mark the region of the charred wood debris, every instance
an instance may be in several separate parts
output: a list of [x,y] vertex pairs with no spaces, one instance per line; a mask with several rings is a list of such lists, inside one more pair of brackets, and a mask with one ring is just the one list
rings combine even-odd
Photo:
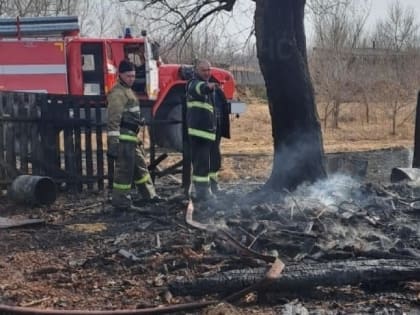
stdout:
[[[325,299],[328,289],[351,286],[371,293],[389,291],[404,295],[412,303],[416,303],[420,282],[420,185],[412,181],[386,185],[358,182],[347,176],[334,176],[322,182],[300,187],[293,192],[270,193],[264,190],[251,190],[251,186],[228,187],[216,202],[204,205],[185,200],[181,194],[160,205],[150,205],[124,212],[116,212],[98,196],[74,197],[47,207],[21,209],[19,214],[45,220],[46,224],[25,230],[0,228],[2,239],[0,248],[5,256],[11,257],[21,250],[66,246],[70,248],[88,242],[89,250],[79,258],[71,257],[59,267],[43,266],[26,273],[27,281],[38,281],[47,274],[74,272],[81,269],[104,268],[110,273],[115,272],[123,279],[127,273],[145,275],[146,282],[161,299],[160,303],[167,304],[200,301],[193,305],[187,304],[185,309],[198,308],[221,301],[233,303],[246,303],[253,294],[262,300],[266,294],[274,294],[278,299],[308,296]],[[2,301],[9,305],[23,305],[16,299],[9,299],[7,285],[0,288]],[[12,217],[17,208],[12,204],[7,204],[3,213]],[[19,233],[35,235],[32,239],[24,238]],[[24,239],[26,240],[14,248],[10,246]],[[141,306],[152,307],[150,301]],[[0,268],[8,268],[3,261]],[[94,232],[85,230],[89,225]],[[66,305],[70,308],[78,308],[73,305]]]

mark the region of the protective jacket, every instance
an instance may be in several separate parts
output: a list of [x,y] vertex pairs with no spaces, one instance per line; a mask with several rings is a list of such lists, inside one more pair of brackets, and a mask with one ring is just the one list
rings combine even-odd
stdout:
[[216,110],[214,104],[214,98],[210,89],[205,81],[197,79],[192,79],[187,86],[187,118],[188,134],[191,136],[211,141],[215,141],[216,137]]
[[139,141],[137,136],[141,123],[141,118],[139,102],[132,89],[121,81],[119,81],[107,96],[108,104],[108,155],[115,159],[115,170],[112,194],[112,201],[113,205],[119,208],[125,208],[131,206],[131,196],[129,195],[133,183],[136,184],[139,193],[146,199],[154,198],[156,194]]
[[209,198],[212,192],[218,187],[217,182],[218,172],[221,166],[220,141],[223,110],[225,103],[217,104],[219,92],[224,97],[223,92],[219,89],[211,90],[206,81],[195,78],[188,82],[187,87],[187,120],[188,134],[190,138],[191,156],[193,168],[192,177],[196,193],[195,197],[199,200],[204,200]]
[[[119,142],[120,136],[123,135],[123,139],[128,140],[132,140],[133,142],[137,142],[137,133],[141,120],[141,115],[138,100],[131,88],[119,81],[113,88],[107,97],[108,102],[107,113],[108,120],[107,124],[108,138],[108,152],[112,155],[116,154],[117,150],[118,150],[116,146]],[[134,136],[136,138],[129,138]]]

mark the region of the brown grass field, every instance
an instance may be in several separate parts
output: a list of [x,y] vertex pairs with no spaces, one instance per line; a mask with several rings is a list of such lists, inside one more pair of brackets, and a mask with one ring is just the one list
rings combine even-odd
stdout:
[[[330,127],[323,129],[324,148],[326,153],[356,151],[363,151],[402,146],[409,147],[413,146],[414,128],[414,118],[415,100],[409,104],[397,115],[397,125],[408,116],[411,116],[403,124],[397,127],[396,135],[391,135],[392,125],[392,121],[390,116],[383,104],[371,104],[370,124],[365,123],[364,109],[360,104],[350,103],[343,104],[339,122],[339,129],[334,129]],[[232,130],[230,139],[223,140],[222,147],[224,153],[243,153],[247,154],[264,153],[272,153],[271,120],[266,101],[253,98],[249,98],[246,102],[248,106],[246,112],[237,119],[233,119],[231,125]],[[318,105],[318,111],[320,115],[324,112],[324,104]]]
[[[412,148],[414,141],[414,111],[416,102],[414,99],[401,110],[397,116],[397,126],[396,134],[392,135],[392,117],[384,104],[370,104],[370,123],[366,123],[364,107],[359,104],[351,103],[343,104],[339,121],[339,129],[334,129],[330,127],[323,129],[324,148],[326,153],[365,151],[396,147],[403,147]],[[231,139],[222,139],[223,168],[221,172],[221,179],[226,181],[245,180],[263,180],[269,176],[271,168],[273,148],[271,132],[271,119],[266,101],[254,98],[249,98],[245,101],[248,106],[246,112],[238,118],[234,118],[231,123]],[[318,111],[321,117],[325,106],[321,103],[318,107]]]
[[[365,151],[396,147],[412,147],[414,140],[414,112],[416,102],[415,98],[397,114],[397,126],[396,134],[392,136],[392,120],[389,111],[384,104],[370,104],[370,122],[366,124],[365,109],[361,104],[353,103],[346,103],[342,105],[338,130],[331,127],[325,128],[322,120],[324,148],[326,153]],[[223,168],[220,175],[223,181],[250,180],[262,181],[269,176],[271,169],[273,146],[271,131],[271,120],[266,100],[245,96],[244,100],[247,105],[247,111],[238,118],[231,118],[231,139],[222,139]],[[145,132],[138,134],[148,148],[148,137]],[[319,102],[318,109],[320,117],[322,117],[325,105]],[[162,165],[168,165],[173,163],[174,159],[170,158]],[[93,151],[95,148],[95,139],[96,135],[92,134]],[[106,146],[106,134],[104,133],[103,142]],[[84,146],[84,138],[81,145]]]

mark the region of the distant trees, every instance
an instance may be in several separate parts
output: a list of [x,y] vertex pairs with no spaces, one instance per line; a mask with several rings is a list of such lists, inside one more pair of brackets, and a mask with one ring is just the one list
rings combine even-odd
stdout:
[[323,118],[324,128],[330,127],[339,128],[341,105],[349,102],[358,103],[365,107],[365,122],[370,123],[371,119],[371,103],[380,104],[376,108],[383,105],[383,111],[390,120],[390,133],[395,135],[400,124],[408,120],[407,107],[412,103],[420,84],[420,75],[419,26],[415,12],[412,8],[403,6],[399,0],[392,1],[388,8],[387,15],[378,20],[370,35],[366,27],[366,19],[369,13],[370,2],[361,0],[354,1],[312,0],[311,5],[311,17],[315,29],[314,44],[315,48],[311,54],[312,75],[314,79],[317,94],[324,103]]
[[418,47],[419,41],[419,26],[415,12],[410,6],[404,7],[400,1],[401,0],[395,0],[389,4],[387,15],[384,18],[379,20],[377,23],[373,38],[375,42],[376,47],[381,48],[390,49],[396,51],[400,51],[416,47]]
[[73,0],[13,0],[15,1],[7,0],[0,0],[0,16],[8,16],[12,17],[17,16],[53,16],[65,14],[69,15],[74,13],[79,3],[83,2],[85,1]]
[[315,31],[314,40],[315,49],[312,53],[312,74],[316,83],[317,91],[323,95],[326,105],[323,115],[324,127],[327,127],[327,122],[330,116],[332,119],[332,128],[339,128],[340,107],[342,103],[353,90],[358,88],[357,65],[351,57],[351,51],[362,46],[365,34],[365,30],[366,20],[369,14],[369,2],[362,0],[346,0],[337,2],[333,0],[316,0],[311,2],[311,16]]
[[0,16],[14,17],[18,16],[22,17],[31,16],[31,17],[42,16],[77,15],[79,18],[79,22],[82,35],[92,34],[94,33],[98,36],[109,35],[115,32],[114,25],[114,14],[110,14],[110,12],[116,13],[118,8],[114,0],[96,1],[68,0],[16,0],[12,1],[8,0],[0,0]]
[[382,62],[376,68],[377,80],[381,82],[382,86],[380,90],[374,91],[377,100],[384,103],[386,107],[385,109],[391,119],[391,132],[394,136],[397,131],[399,114],[404,111],[420,87],[419,83],[418,72],[420,70],[419,33],[419,25],[413,9],[409,7],[404,7],[399,0],[396,0],[389,5],[387,15],[378,21],[373,36],[373,40],[377,49],[383,49]]

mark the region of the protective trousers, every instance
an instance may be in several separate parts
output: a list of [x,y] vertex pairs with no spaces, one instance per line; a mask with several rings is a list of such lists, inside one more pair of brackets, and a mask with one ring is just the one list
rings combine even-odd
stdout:
[[221,167],[221,152],[220,147],[221,137],[220,135],[219,128],[216,133],[216,140],[211,143],[210,152],[210,162],[209,175],[211,191],[216,194],[220,189],[219,190],[218,179],[218,173]]
[[217,186],[217,176],[221,165],[220,142],[220,137],[216,138],[216,141],[208,140],[196,137],[190,137],[191,155],[193,169],[192,176],[192,181],[194,185],[197,199],[207,199],[211,196],[212,192],[211,188],[215,187],[215,183]]
[[[121,134],[119,141],[118,158],[116,159],[115,168],[115,172],[112,195],[112,205],[118,208],[126,208],[132,205],[132,202],[130,194],[133,182],[135,184],[139,193],[146,199],[153,198],[156,194],[154,186],[147,168],[147,166],[141,146],[134,140],[135,136],[125,136]],[[131,139],[127,140],[129,137],[133,137]]]

